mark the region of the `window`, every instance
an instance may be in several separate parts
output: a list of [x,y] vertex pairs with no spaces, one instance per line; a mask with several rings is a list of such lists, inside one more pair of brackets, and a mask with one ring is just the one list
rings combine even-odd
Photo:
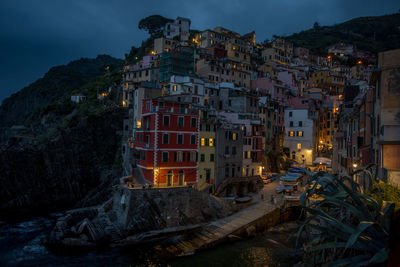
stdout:
[[209,146],[209,138],[206,138],[205,141],[205,145],[208,146]]
[[177,91],[177,85],[173,85],[173,91]]
[[290,121],[290,127],[293,127],[293,121]]
[[169,144],[169,134],[163,134],[163,144]]
[[289,131],[288,134],[288,136],[293,137],[294,135],[294,131]]
[[170,117],[166,115],[164,115],[163,118],[163,125],[165,126],[169,126],[170,124]]
[[302,121],[299,121],[298,124],[299,127],[302,127]]
[[301,143],[298,143],[297,145],[297,149],[301,149]]
[[204,154],[200,154],[200,161],[203,162],[205,161],[205,155]]
[[178,127],[183,127],[184,125],[184,117],[178,117]]
[[162,161],[164,162],[168,162],[169,153],[167,152],[162,152]]
[[175,162],[183,162],[184,160],[184,152],[178,151],[179,152],[174,152],[174,158]]
[[229,177],[229,167],[225,167],[225,177]]
[[211,138],[209,140],[209,146],[212,146],[210,147],[214,146],[214,140],[215,139]]
[[197,126],[197,122],[196,118],[191,118],[191,127],[193,128]]
[[191,135],[191,144],[196,144],[196,136],[195,135]]
[[201,146],[205,146],[205,138],[201,138]]
[[292,117],[292,113],[293,114],[290,110],[289,115],[289,117]]
[[232,147],[232,154],[235,155],[236,155],[236,147],[234,147],[236,146]]
[[210,154],[210,162],[214,162],[215,155],[214,154]]
[[182,134],[178,134],[177,137],[177,144],[183,144],[183,135]]
[[303,131],[298,131],[297,134],[298,137],[303,137]]
[[[164,108],[164,102],[159,102],[159,108],[162,109]],[[136,90],[136,92],[137,92],[137,91]]]
[[225,154],[229,154],[229,146],[225,146]]

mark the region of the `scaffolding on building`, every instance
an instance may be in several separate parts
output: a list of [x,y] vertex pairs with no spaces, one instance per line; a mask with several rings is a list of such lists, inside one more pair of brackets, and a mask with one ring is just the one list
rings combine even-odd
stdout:
[[165,82],[169,81],[170,77],[174,75],[185,76],[190,76],[194,75],[194,50],[191,48],[182,48],[176,51],[163,52],[161,57],[160,76],[160,82]]

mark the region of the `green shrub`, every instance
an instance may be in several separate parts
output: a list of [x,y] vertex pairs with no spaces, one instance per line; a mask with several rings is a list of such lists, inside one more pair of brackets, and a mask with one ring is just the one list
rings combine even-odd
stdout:
[[400,189],[394,185],[382,182],[378,183],[376,183],[372,186],[371,195],[381,206],[384,201],[393,202],[395,205],[395,209],[396,211],[400,209]]

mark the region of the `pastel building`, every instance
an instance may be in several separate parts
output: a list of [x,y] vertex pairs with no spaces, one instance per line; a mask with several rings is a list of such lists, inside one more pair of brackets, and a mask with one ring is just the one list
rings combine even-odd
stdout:
[[189,39],[190,31],[190,26],[191,22],[190,19],[181,17],[177,17],[175,21],[173,22],[166,23],[164,31],[164,34],[167,38],[172,39],[175,37],[179,37],[180,41],[185,41]]
[[284,140],[283,146],[289,149],[290,158],[301,164],[312,165],[314,153],[314,121],[309,118],[309,113],[308,108],[298,108],[288,107],[285,111],[285,130],[286,134]]

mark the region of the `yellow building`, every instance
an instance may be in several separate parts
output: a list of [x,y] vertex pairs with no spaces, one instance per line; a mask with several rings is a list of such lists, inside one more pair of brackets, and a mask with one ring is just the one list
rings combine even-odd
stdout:
[[329,70],[320,70],[322,71],[317,71],[312,74],[312,86],[322,88],[329,91],[330,92],[332,91],[338,94],[342,93],[345,86],[346,81],[346,77],[341,74],[341,73]]
[[246,41],[245,41],[240,38],[231,38],[225,42],[225,49],[227,52],[227,57],[231,59],[242,61],[248,63],[250,63],[250,56],[251,50],[250,52],[249,47]]
[[277,38],[279,39],[274,40],[271,45],[272,47],[265,48],[262,52],[262,57],[265,62],[273,61],[282,64],[289,64],[291,61],[293,57],[293,44],[287,42],[283,39]]
[[154,45],[153,43],[154,51],[156,54],[160,54],[163,52],[168,52],[174,49],[179,42],[175,40],[162,37],[160,38],[158,38],[154,39]]
[[196,62],[196,74],[207,81],[215,83],[228,82],[232,83],[240,87],[250,87],[251,73],[251,68],[250,64],[244,62],[240,63],[232,60],[220,59],[222,60],[210,60],[202,59]]
[[216,153],[216,146],[215,142],[216,138],[216,117],[211,115],[209,110],[203,110],[201,114],[200,129],[199,143],[198,162],[198,169],[197,186],[198,190],[209,190],[206,192],[214,192],[215,179],[216,179],[215,175]]
[[277,75],[280,70],[277,67],[278,63],[277,63],[270,61],[269,61],[258,67],[258,71],[261,72],[263,72],[263,76],[266,77],[267,75],[265,74],[269,73],[269,77],[272,79],[277,79],[278,76]]

